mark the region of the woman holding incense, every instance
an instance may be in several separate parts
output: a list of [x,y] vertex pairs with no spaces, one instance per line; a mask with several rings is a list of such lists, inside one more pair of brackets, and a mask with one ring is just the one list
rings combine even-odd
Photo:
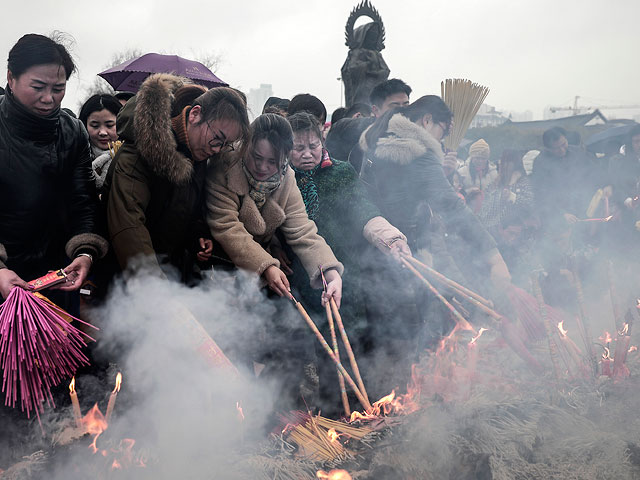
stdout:
[[28,34],[19,39],[9,53],[6,94],[0,98],[0,295],[5,298],[13,287],[28,287],[25,282],[44,275],[50,270],[64,267],[67,277],[61,291],[72,291],[80,288],[94,261],[103,256],[108,248],[107,241],[96,233],[98,212],[96,191],[91,172],[91,158],[89,138],[81,122],[61,110],[60,106],[65,94],[67,80],[76,68],[65,46],[54,39],[34,34]]
[[436,242],[431,242],[434,237],[432,221],[434,212],[441,217],[447,234],[459,236],[473,251],[476,260],[481,260],[482,271],[489,274],[499,291],[510,284],[510,275],[493,239],[455,191],[445,177],[442,164],[444,156],[441,140],[448,134],[452,121],[452,113],[440,97],[431,94],[420,98],[407,107],[387,112],[362,134],[360,144],[369,161],[364,180],[370,185],[372,195],[385,218],[407,235],[409,245],[413,251],[427,250],[433,254],[436,269],[441,270],[439,263],[441,253],[436,250]]
[[[316,225],[307,215],[304,203],[288,161],[293,143],[293,134],[287,119],[275,114],[262,114],[251,123],[249,140],[246,149],[226,155],[221,162],[210,165],[207,178],[207,220],[214,240],[220,244],[235,266],[258,276],[273,292],[282,297],[290,298],[290,283],[282,269],[280,261],[273,256],[269,248],[277,228],[300,260],[311,286],[317,289],[323,286],[319,266],[323,267],[327,286],[325,292],[316,294],[323,304],[332,297],[339,307],[341,302],[343,265],[338,261],[324,239],[318,235]],[[287,310],[288,305],[276,304],[283,311],[273,317],[267,333],[252,332],[251,339],[262,338],[254,348],[247,348],[246,357],[250,357],[254,364],[267,365],[261,377],[275,377],[289,393],[283,397],[300,401],[302,396],[309,405],[313,404],[318,386],[313,338],[304,328],[294,312]],[[296,403],[291,408],[302,408],[304,403]],[[290,315],[295,315],[295,321],[290,320]]]

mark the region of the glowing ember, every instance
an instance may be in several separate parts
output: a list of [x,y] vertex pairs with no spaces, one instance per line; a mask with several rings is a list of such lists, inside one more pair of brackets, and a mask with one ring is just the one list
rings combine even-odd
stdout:
[[482,328],[484,327],[480,328],[477,335],[473,337],[469,343],[469,345],[474,344],[475,344],[477,340],[481,337],[484,332],[488,330],[487,328]]
[[624,336],[628,334],[629,325],[626,323],[624,323],[623,327],[618,333],[620,336]]
[[567,329],[566,331],[563,327],[563,321],[562,321],[558,323],[557,327],[559,331],[563,338],[565,338],[567,335]]
[[107,429],[108,425],[102,413],[99,409],[97,403],[96,403],[82,419],[82,423],[87,433],[94,435],[93,443],[88,447],[93,451],[94,455],[98,450],[96,443],[98,438],[103,431]]
[[613,215],[611,215],[605,218],[604,219],[605,223],[606,222],[610,221],[613,217]]
[[599,341],[600,339],[603,344],[607,344],[611,343],[612,339],[612,338],[609,332],[607,331],[606,330],[600,338],[599,336]]
[[118,469],[122,469],[122,467],[119,462],[115,459],[114,459],[112,464],[111,467],[112,470]]
[[637,346],[631,346],[628,351],[628,353],[633,353],[631,352],[637,351]]
[[[236,408],[238,413],[238,417],[241,422],[244,421],[245,418],[242,407],[239,402],[236,403]],[[284,431],[283,432],[284,434]]]
[[352,480],[351,475],[345,470],[335,469],[328,472],[321,470],[317,471],[316,476],[318,479],[335,480]]

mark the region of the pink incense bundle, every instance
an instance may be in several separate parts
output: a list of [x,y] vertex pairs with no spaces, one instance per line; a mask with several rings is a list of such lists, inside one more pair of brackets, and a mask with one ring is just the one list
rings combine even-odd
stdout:
[[12,289],[7,299],[0,307],[0,366],[3,370],[3,382],[2,391],[6,393],[5,405],[15,407],[19,395],[22,412],[26,410],[28,417],[33,409],[39,417],[45,399],[50,406],[54,406],[50,390],[64,379],[72,376],[80,365],[89,365],[89,360],[80,350],[86,346],[85,339],[93,340],[90,336],[79,330],[66,321],[64,316],[95,328],[91,325],[70,315],[56,305],[21,288],[16,287]]

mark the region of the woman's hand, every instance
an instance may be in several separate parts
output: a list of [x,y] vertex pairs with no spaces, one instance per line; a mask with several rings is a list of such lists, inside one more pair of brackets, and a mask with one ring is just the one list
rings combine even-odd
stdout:
[[52,289],[58,289],[64,291],[73,291],[79,289],[85,281],[89,273],[92,263],[91,259],[86,256],[82,255],[75,258],[71,264],[64,269],[64,271],[67,276],[65,283],[54,286]]
[[402,239],[396,239],[389,247],[389,254],[395,259],[399,261],[403,255],[410,256],[412,255],[411,250],[406,241]]
[[576,216],[570,213],[567,213],[563,214],[563,218],[564,217],[566,222],[571,225],[575,224],[580,220]]
[[340,308],[341,303],[342,291],[342,280],[339,274],[335,269],[330,269],[332,270],[325,271],[324,274],[327,284],[326,292],[323,292],[322,297],[322,305],[324,306],[332,297],[335,301],[338,308]]
[[290,285],[288,280],[286,276],[282,270],[274,265],[271,265],[264,271],[263,276],[269,287],[270,288],[281,297],[291,298],[290,289]]
[[2,268],[4,269],[0,269],[0,294],[3,298],[7,298],[11,290],[15,287],[19,287],[25,289],[29,289],[27,282],[22,279],[13,271],[7,268]]
[[280,267],[285,274],[289,275],[293,274],[293,270],[288,266],[292,263],[286,254],[286,252],[279,246],[275,245],[271,245],[270,252],[274,258],[278,259],[280,263]]
[[200,249],[196,256],[198,261],[205,262],[209,260],[212,254],[213,246],[213,242],[211,239],[199,238],[198,242],[199,242]]

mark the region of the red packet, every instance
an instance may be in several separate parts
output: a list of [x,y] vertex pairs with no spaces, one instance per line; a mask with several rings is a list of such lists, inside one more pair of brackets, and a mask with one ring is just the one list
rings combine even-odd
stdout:
[[39,291],[52,286],[66,281],[66,275],[62,269],[58,270],[49,272],[45,275],[28,283],[32,287],[32,291]]

